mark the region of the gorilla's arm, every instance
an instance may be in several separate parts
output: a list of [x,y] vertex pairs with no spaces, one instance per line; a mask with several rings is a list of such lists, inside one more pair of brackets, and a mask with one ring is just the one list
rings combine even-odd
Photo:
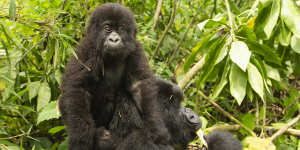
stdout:
[[59,109],[62,115],[62,117],[67,128],[70,138],[69,144],[70,148],[68,149],[76,150],[93,149],[93,145],[95,132],[95,123],[92,117],[90,110],[90,103],[89,99],[90,99],[88,91],[85,86],[88,82],[90,78],[91,73],[87,69],[80,65],[74,57],[72,57],[66,69],[63,77],[62,90],[62,95],[59,102]]

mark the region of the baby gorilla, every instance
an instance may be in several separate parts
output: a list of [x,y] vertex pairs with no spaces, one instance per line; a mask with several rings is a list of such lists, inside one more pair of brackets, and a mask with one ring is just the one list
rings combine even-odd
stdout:
[[[117,105],[115,114],[109,126],[109,131],[104,129],[97,133],[104,133],[98,135],[98,149],[115,150],[151,150],[155,149],[162,150],[172,150],[175,148],[183,148],[196,137],[195,132],[202,126],[201,121],[194,111],[188,108],[181,107],[180,104],[184,98],[179,87],[165,80],[156,77],[154,78],[140,81],[133,86],[132,91],[134,102],[131,97],[125,93],[119,97],[123,97],[122,101]],[[156,129],[159,127],[165,127],[164,132],[160,133],[160,129]],[[154,119],[160,119],[158,121]],[[158,117],[153,118],[154,116]]]

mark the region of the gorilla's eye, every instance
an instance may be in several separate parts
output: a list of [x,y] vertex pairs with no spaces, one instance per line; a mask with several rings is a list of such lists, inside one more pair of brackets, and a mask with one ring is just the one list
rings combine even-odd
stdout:
[[107,23],[104,27],[105,32],[110,33],[112,32],[112,29],[111,28]]
[[119,31],[124,31],[125,30],[125,26],[123,24],[119,26]]

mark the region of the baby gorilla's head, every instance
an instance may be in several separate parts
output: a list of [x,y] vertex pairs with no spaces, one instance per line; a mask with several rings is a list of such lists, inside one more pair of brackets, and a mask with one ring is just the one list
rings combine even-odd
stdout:
[[104,50],[104,54],[114,55],[121,54],[128,54],[129,51],[134,50],[135,38],[137,30],[135,21],[133,13],[127,8],[120,4],[116,3],[106,3],[96,8],[93,12],[90,19],[87,31],[87,35],[96,43],[96,48]]

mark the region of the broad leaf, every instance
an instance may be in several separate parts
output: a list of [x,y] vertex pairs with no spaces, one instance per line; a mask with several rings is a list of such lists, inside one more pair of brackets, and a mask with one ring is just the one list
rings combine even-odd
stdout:
[[251,53],[248,48],[248,47],[244,42],[240,41],[234,41],[236,42],[232,42],[230,52],[229,52],[231,60],[236,64],[245,72],[250,59]]
[[291,46],[292,48],[295,52],[300,54],[300,38],[299,38],[294,35],[293,36],[291,40]]
[[202,49],[208,45],[208,43],[213,42],[210,40],[211,38],[215,33],[215,32],[213,33],[208,35],[204,37],[201,41],[197,43],[195,47],[192,49],[192,53],[191,54],[185,62],[184,65],[184,72],[186,73],[190,68],[190,67],[194,62],[197,55]]
[[232,63],[229,76],[230,86],[230,92],[232,96],[236,99],[239,105],[241,104],[246,94],[247,78],[247,74],[240,69],[237,65],[233,64]]
[[[212,99],[215,99],[221,92],[225,86],[228,82],[228,78],[227,78],[229,70],[230,70],[229,59],[227,59],[225,67],[223,72],[222,75],[221,79],[219,83],[214,89],[212,95]],[[228,56],[227,58],[229,58]]]
[[264,99],[264,84],[263,79],[259,71],[253,64],[249,63],[247,70],[248,74],[248,79],[251,86],[254,91],[260,96],[263,101]]
[[45,81],[41,83],[40,86],[38,93],[37,106],[37,111],[38,111],[42,108],[47,105],[50,100],[51,96],[51,90],[47,82]]
[[277,69],[270,66],[265,63],[264,64],[267,74],[268,77],[277,81],[280,81],[280,75],[278,70]]
[[290,43],[291,37],[291,33],[287,28],[283,20],[281,18],[280,28],[280,32],[278,36],[280,44],[284,46],[288,46]]
[[280,8],[280,1],[278,0],[273,0],[271,11],[268,17],[267,19],[266,17],[266,23],[264,27],[264,31],[266,35],[267,39],[269,39],[276,24],[278,19]]
[[39,112],[37,120],[37,124],[38,124],[43,121],[55,118],[58,118],[59,116],[56,112],[56,102],[51,102],[47,104],[41,111],[42,112]]
[[249,41],[247,40],[246,42],[249,47],[249,48],[252,52],[260,55],[264,57],[265,61],[273,63],[279,65],[281,65],[281,60],[279,56],[277,55],[273,49],[266,45],[260,44],[254,41]]
[[300,11],[298,7],[296,5],[294,1],[290,0],[281,0],[281,17],[284,21],[285,23],[288,27],[296,36],[300,38]]
[[34,82],[30,82],[27,87],[28,89],[29,98],[30,100],[38,95],[38,93],[40,86],[40,82],[38,81]]

